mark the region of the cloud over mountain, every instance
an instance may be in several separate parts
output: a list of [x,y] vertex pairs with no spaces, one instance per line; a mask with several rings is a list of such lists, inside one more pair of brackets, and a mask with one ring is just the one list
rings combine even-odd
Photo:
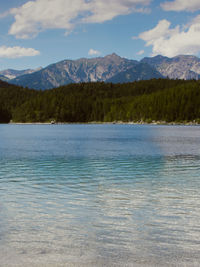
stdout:
[[139,38],[146,42],[146,46],[152,46],[152,55],[156,55],[160,54],[165,56],[172,57],[181,54],[191,55],[192,54],[197,54],[200,50],[200,15],[196,16],[187,26],[182,27],[179,25],[174,28],[171,27],[171,23],[167,20],[163,20],[159,21],[157,25],[152,29],[148,31],[144,32],[139,35]]
[[63,29],[69,32],[78,24],[83,23],[101,23],[112,19],[117,16],[129,14],[133,12],[146,12],[146,7],[150,4],[151,0],[72,0],[38,0],[34,1],[28,1],[23,5],[17,8],[12,8],[9,13],[14,16],[15,20],[11,27],[9,31],[10,34],[22,39],[32,38],[36,36],[38,33],[47,29]]
[[90,49],[88,53],[88,55],[92,56],[96,56],[101,54],[101,52],[97,50],[91,49]]

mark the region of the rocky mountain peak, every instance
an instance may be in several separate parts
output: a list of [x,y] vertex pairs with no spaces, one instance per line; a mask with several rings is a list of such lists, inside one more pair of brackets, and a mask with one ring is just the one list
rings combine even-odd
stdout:
[[[7,75],[15,75],[16,78],[8,81],[15,84],[37,89],[48,89],[71,83],[90,82],[102,81],[107,82],[120,82],[118,83],[131,82],[137,80],[142,80],[154,78],[161,78],[168,77],[172,79],[200,79],[200,59],[194,56],[185,55],[181,55],[171,58],[160,55],[153,57],[146,57],[139,62],[138,61],[121,57],[115,53],[113,53],[104,57],[89,58],[83,58],[75,60],[64,60],[48,66],[40,70],[26,70],[24,71],[6,72]],[[6,74],[2,72],[0,72],[1,76]]]
[[159,55],[151,58],[149,57],[144,58],[141,62],[145,62],[154,67],[158,71],[165,77],[169,77],[171,79],[199,79],[200,71],[200,59],[194,56],[190,55],[179,55],[171,58],[165,57]]
[[36,69],[30,69],[20,70],[8,69],[0,71],[0,75],[2,75],[6,77],[8,79],[13,79],[20,76],[27,74],[29,74],[33,73],[42,69],[42,67],[40,67]]
[[118,58],[116,59],[121,59],[121,57],[115,53],[111,53],[113,54],[110,54],[104,57],[107,58],[111,58],[115,59]]

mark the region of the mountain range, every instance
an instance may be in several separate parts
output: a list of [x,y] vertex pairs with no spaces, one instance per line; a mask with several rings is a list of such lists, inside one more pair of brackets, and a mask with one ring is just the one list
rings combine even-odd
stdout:
[[139,62],[147,63],[156,69],[158,71],[165,77],[167,77],[171,79],[182,79],[186,80],[193,79],[199,79],[200,77],[200,60],[198,57],[187,55],[182,55],[171,58],[165,57],[159,55],[151,58],[146,57]]
[[139,61],[123,58],[114,53],[105,57],[89,58],[91,59],[84,58],[76,60],[64,60],[54,64],[52,64],[44,68],[39,68],[34,70],[30,69],[21,71],[15,70],[6,70],[0,71],[0,79],[15,84],[31,88],[44,90],[72,83],[91,82],[100,81],[116,83],[121,83],[130,82],[138,80],[146,80],[154,78],[165,78],[167,77],[171,79],[200,79],[200,60],[198,57],[186,55],[182,55],[170,58],[159,55],[154,57],[146,57]]

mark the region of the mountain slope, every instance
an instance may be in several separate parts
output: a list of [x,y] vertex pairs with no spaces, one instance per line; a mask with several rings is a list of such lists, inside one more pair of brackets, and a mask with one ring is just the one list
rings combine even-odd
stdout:
[[88,82],[101,81],[117,83],[131,82],[137,80],[145,80],[153,78],[159,78],[163,77],[151,66],[147,64],[139,63],[138,61],[126,59],[119,56],[115,54],[112,54],[107,56],[89,59],[84,58],[76,60],[66,60],[50,65],[43,69],[37,72],[27,75],[20,76],[16,78],[11,81],[12,83],[36,89],[49,89],[72,83]]
[[41,70],[41,66],[40,68],[34,69],[19,70],[9,69],[4,70],[0,71],[0,75],[2,75],[7,78],[7,80],[13,79],[20,76],[33,73],[37,71]]
[[198,80],[200,77],[200,59],[194,56],[182,55],[172,58],[164,57],[160,55],[151,58],[147,57],[143,59],[139,62],[134,60],[123,58],[113,53],[113,54],[104,57],[92,58],[90,59],[84,58],[76,60],[66,60],[50,65],[45,68],[38,70],[39,71],[27,70],[27,71],[32,73],[21,72],[17,73],[7,72],[0,72],[3,75],[18,75],[14,79],[10,80],[11,83],[31,88],[44,90],[53,88],[72,83],[91,82],[100,81],[116,83],[120,83],[129,82],[137,80],[145,80],[155,78],[163,78],[167,77],[171,79],[183,79],[187,80],[194,79]]
[[100,81],[105,81],[116,75],[118,72],[124,71],[137,65],[138,61],[122,58],[115,54],[113,54],[103,57],[88,59],[85,58],[76,60],[66,60],[50,65],[43,69],[34,73],[17,77],[11,81],[12,83],[37,89],[48,89],[71,83],[89,82]]
[[4,81],[8,81],[9,79],[5,76],[0,74],[0,80]]
[[169,77],[171,79],[183,79],[187,80],[192,79],[199,79],[200,77],[200,59],[194,56],[186,55],[180,55],[172,58],[164,57],[159,55],[151,58],[147,57],[141,60],[142,63],[146,63],[150,65],[156,69],[158,71],[165,77]]
[[121,72],[117,74],[113,77],[107,80],[107,82],[118,83],[125,83],[140,80],[148,80],[154,78],[164,78],[161,74],[152,67],[150,65],[143,63],[141,63],[137,65],[136,66],[129,69]]

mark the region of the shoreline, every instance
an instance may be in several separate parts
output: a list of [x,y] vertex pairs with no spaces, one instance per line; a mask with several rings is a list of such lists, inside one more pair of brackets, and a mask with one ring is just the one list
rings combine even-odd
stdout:
[[200,126],[200,123],[194,122],[195,121],[187,122],[168,122],[160,121],[146,122],[142,121],[136,122],[124,122],[120,121],[106,122],[99,122],[93,121],[95,122],[52,122],[15,122],[3,123],[1,124],[16,125],[68,125],[73,124],[92,125],[106,125],[104,124],[113,125],[150,125],[177,126]]

